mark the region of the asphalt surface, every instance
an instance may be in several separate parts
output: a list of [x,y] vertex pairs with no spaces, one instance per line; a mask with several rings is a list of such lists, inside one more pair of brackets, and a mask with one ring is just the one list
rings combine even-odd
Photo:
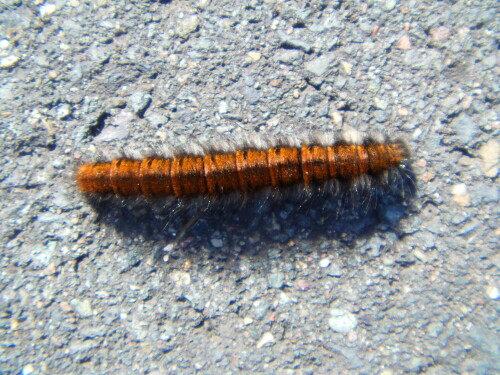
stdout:
[[[447,374],[490,374],[500,372],[498,243],[499,89],[499,19],[495,1],[312,1],[155,1],[3,0],[0,5],[0,192],[1,284],[0,309],[0,374],[108,373],[185,374],[198,373],[389,374],[412,373]],[[227,201],[208,211],[193,203],[112,200],[89,201],[75,190],[74,171],[83,160],[164,144],[184,150],[195,142],[215,144],[257,133],[275,137],[338,131],[347,128],[385,134],[406,140],[412,152],[413,179],[417,188],[413,199],[376,188],[375,200],[351,193],[310,199],[258,199],[242,207]]]

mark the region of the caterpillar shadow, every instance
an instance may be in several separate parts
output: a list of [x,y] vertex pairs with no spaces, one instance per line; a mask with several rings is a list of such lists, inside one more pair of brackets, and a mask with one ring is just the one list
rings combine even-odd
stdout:
[[226,260],[245,255],[252,256],[265,255],[265,250],[276,246],[286,249],[294,248],[290,244],[328,239],[340,241],[347,248],[353,247],[357,239],[371,236],[377,230],[390,230],[398,233],[398,224],[409,212],[416,190],[413,170],[407,167],[404,172],[398,171],[397,175],[386,177],[383,182],[374,181],[364,186],[340,183],[334,188],[318,188],[306,193],[302,190],[292,189],[284,193],[268,192],[245,198],[237,195],[222,199],[202,199],[187,201],[174,200],[170,202],[112,197],[89,200],[99,215],[99,220],[105,225],[111,226],[122,236],[140,240],[152,245],[144,247],[152,250],[154,258],[174,257],[185,257]]

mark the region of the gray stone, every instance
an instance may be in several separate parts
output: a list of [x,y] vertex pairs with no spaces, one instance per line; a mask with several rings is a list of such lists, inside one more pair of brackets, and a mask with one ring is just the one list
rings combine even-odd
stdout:
[[169,321],[165,322],[163,326],[163,330],[160,335],[159,338],[160,340],[165,341],[170,341],[175,335],[175,329],[171,322],[167,322]]
[[168,123],[168,117],[159,113],[153,113],[149,114],[149,111],[148,113],[145,117],[149,122],[152,126],[159,128]]
[[280,272],[275,272],[270,275],[269,274],[268,280],[270,287],[276,289],[280,289],[283,287],[285,278],[285,274],[284,274]]
[[334,59],[335,58],[333,54],[326,54],[319,57],[309,61],[305,63],[305,69],[309,72],[316,75],[321,75],[325,73],[328,69],[331,63]]
[[[15,87],[16,87],[12,82],[8,82],[0,86],[0,96],[5,104],[10,101],[10,100],[15,98]],[[7,106],[3,107],[1,108],[7,108]]]
[[215,248],[222,248],[224,243],[223,243],[222,239],[218,238],[212,238],[210,241],[211,245]]
[[388,118],[388,114],[386,111],[378,110],[376,110],[374,116],[375,114],[375,120],[379,123],[383,123],[387,121],[388,121],[389,117]]
[[134,340],[140,342],[144,341],[148,335],[149,333],[149,329],[148,325],[135,319],[127,326],[127,330],[132,334]]
[[120,266],[120,273],[127,273],[133,268],[139,265],[141,261],[141,258],[136,254],[132,252],[125,252],[116,256],[116,259]]
[[257,300],[259,301],[255,301],[253,305],[256,318],[261,319],[265,316],[270,307],[268,303],[262,300]]
[[95,138],[96,141],[101,142],[111,142],[109,141],[124,139],[128,137],[130,130],[128,125],[123,125],[119,126],[108,126],[96,137]]
[[136,92],[130,96],[128,103],[136,114],[141,117],[152,102],[152,98],[150,94],[145,92]]
[[86,300],[75,299],[77,298],[70,300],[70,305],[74,308],[75,312],[82,318],[88,318],[92,316],[93,315],[93,311],[89,300],[85,299]]
[[254,104],[258,102],[259,101],[261,96],[259,92],[259,91],[252,87],[245,86],[243,89],[243,94],[245,98],[250,104]]
[[99,346],[99,345],[96,341],[92,340],[86,340],[84,341],[75,341],[70,344],[68,349],[69,353],[73,355],[85,353]]
[[430,50],[426,49],[413,49],[404,52],[404,59],[405,63],[413,68],[417,69],[430,68],[438,68],[438,70],[442,70],[442,63],[439,62],[441,58],[441,54],[437,51]]
[[424,359],[422,358],[414,357],[407,363],[405,367],[411,372],[414,373],[419,373],[425,366],[426,368],[426,363]]
[[183,38],[187,38],[190,34],[198,30],[200,26],[200,21],[199,17],[195,15],[191,15],[191,16],[181,20],[178,25],[176,29],[177,34]]
[[427,331],[430,337],[435,338],[439,336],[443,331],[444,327],[442,323],[438,322],[436,323],[432,323],[427,327]]
[[51,65],[50,59],[44,54],[38,54],[33,57],[33,61],[38,65],[45,68],[49,68]]
[[59,119],[64,119],[68,118],[71,114],[72,113],[70,104],[64,103],[58,106],[56,110],[56,117]]
[[370,256],[374,257],[378,257],[380,254],[380,250],[384,245],[383,241],[379,238],[381,237],[375,236],[377,237],[372,237],[365,246],[369,252]]
[[473,140],[477,132],[477,125],[470,116],[465,113],[461,113],[453,122],[453,126],[455,129],[459,138],[462,143],[467,144]]
[[289,36],[285,34],[280,34],[281,44],[283,47],[301,50],[307,53],[311,52],[312,50],[312,46],[307,43],[299,39],[296,39]]
[[79,336],[80,336],[86,339],[93,339],[97,337],[102,337],[106,336],[108,330],[102,327],[84,327],[78,331]]
[[347,367],[349,369],[355,369],[359,368],[363,366],[363,361],[359,357],[357,352],[355,349],[351,349],[342,345],[335,345],[332,343],[325,343],[327,348],[330,350],[340,354],[346,358],[348,362]]
[[339,265],[335,263],[333,263],[328,267],[327,272],[326,272],[328,276],[333,277],[340,277],[342,276],[344,272],[343,271]]
[[394,9],[397,4],[397,1],[395,0],[385,0],[381,1],[376,1],[374,2],[380,4],[385,11],[390,11]]
[[323,98],[323,96],[317,93],[309,93],[311,94],[307,94],[305,98],[305,104],[308,106],[314,106],[322,102]]
[[38,262],[43,266],[46,267],[52,262],[54,258],[57,254],[56,250],[58,242],[56,241],[49,241],[46,246],[40,245],[35,245],[31,253],[32,258]]
[[278,53],[274,55],[274,58],[279,61],[285,64],[292,65],[301,61],[303,57],[303,53],[297,50],[285,50],[283,51]]
[[460,95],[456,94],[451,94],[453,95],[450,95],[441,102],[441,105],[443,109],[447,114],[448,115],[452,115],[459,112],[461,109],[459,105],[461,99]]
[[380,100],[375,100],[375,106],[377,109],[386,110],[389,104],[388,101],[382,99]]
[[477,203],[482,201],[485,203],[494,203],[498,202],[500,194],[497,187],[489,183],[478,183],[474,188],[472,194],[472,200]]
[[109,59],[111,55],[111,50],[105,46],[102,46],[94,44],[88,50],[88,54],[91,60],[101,65],[107,62]]

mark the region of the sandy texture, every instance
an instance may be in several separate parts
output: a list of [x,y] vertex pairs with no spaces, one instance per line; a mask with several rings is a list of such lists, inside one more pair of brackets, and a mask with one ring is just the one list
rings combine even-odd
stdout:
[[[495,1],[309,1],[245,1],[3,0],[0,6],[0,195],[0,288],[0,374],[117,373],[177,374],[208,373],[378,374],[425,373],[487,374],[499,371],[498,183],[499,19]],[[203,143],[260,132],[275,137],[335,130],[347,127],[404,138],[412,151],[418,193],[411,206],[377,192],[378,207],[362,202],[360,211],[334,200],[314,204],[257,202],[240,211],[231,204],[200,215],[196,206],[156,203],[144,207],[140,202],[90,203],[77,193],[72,177],[77,164],[98,154],[107,155],[123,148],[137,150],[166,142],[181,149],[195,140]],[[182,227],[193,218],[195,223],[185,234]]]

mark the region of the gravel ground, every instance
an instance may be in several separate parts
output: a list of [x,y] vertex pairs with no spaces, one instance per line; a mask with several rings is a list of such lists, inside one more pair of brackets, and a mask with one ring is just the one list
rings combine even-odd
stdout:
[[[499,87],[498,44],[500,28],[496,1],[312,1],[245,1],[3,0],[0,6],[0,122],[1,126],[0,217],[1,258],[0,365],[1,374],[108,373],[267,373],[488,374],[500,371],[498,245]],[[389,202],[359,214],[331,202],[301,211],[292,204],[265,205],[252,215],[230,212],[205,214],[182,236],[182,224],[197,214],[190,209],[168,214],[165,209],[121,205],[107,206],[98,212],[76,192],[72,176],[79,161],[93,154],[158,142],[181,146],[193,138],[203,141],[259,132],[275,135],[337,130],[344,126],[392,134],[406,139],[412,151],[418,193],[409,208]]]

